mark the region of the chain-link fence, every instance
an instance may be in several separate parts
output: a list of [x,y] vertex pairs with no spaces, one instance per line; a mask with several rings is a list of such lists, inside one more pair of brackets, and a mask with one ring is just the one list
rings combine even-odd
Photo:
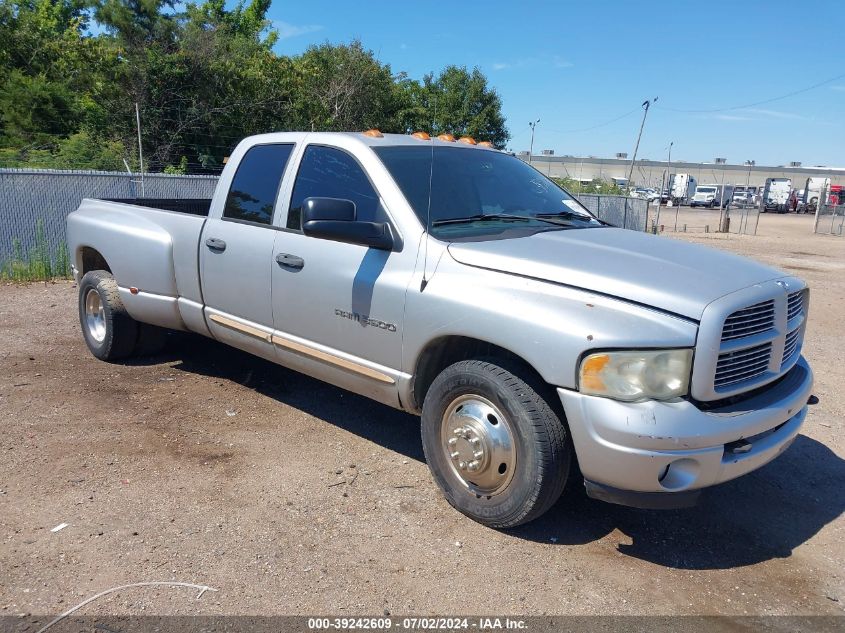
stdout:
[[817,207],[814,226],[814,232],[824,234],[843,235],[843,222],[845,222],[845,204],[822,204]]
[[[43,239],[54,254],[66,240],[66,216],[77,208],[83,198],[131,198],[135,197],[162,198],[211,198],[217,181],[217,176],[182,176],[159,174],[145,174],[142,191],[139,176],[120,172],[74,171],[15,169],[0,169],[0,260],[13,255],[15,250],[26,253],[35,247],[37,239]],[[38,238],[37,231],[42,232],[43,238]]]
[[[55,253],[66,240],[66,216],[77,208],[83,198],[133,198],[137,197],[190,199],[211,198],[217,182],[217,176],[182,176],[159,174],[145,174],[142,191],[140,176],[119,172],[74,171],[19,169],[0,169],[0,261],[13,255],[16,251],[26,253],[34,248],[39,239],[43,240],[50,252]],[[648,222],[648,204],[646,200],[621,196],[581,194],[578,199],[601,219],[617,226],[633,230],[646,231]]]
[[648,220],[648,203],[645,199],[611,195],[587,194],[577,194],[578,200],[600,219],[618,227],[641,231],[646,231]]
[[728,209],[712,208],[697,208],[674,206],[651,207],[648,230],[655,233],[671,232],[686,233],[712,233],[756,235],[759,223],[760,211],[759,206],[741,206],[732,204]]

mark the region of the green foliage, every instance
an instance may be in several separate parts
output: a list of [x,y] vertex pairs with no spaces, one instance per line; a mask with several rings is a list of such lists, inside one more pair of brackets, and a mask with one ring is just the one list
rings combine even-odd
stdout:
[[477,67],[470,72],[464,67],[448,66],[436,77],[431,74],[425,76],[422,83],[408,82],[403,85],[406,97],[405,122],[407,129],[425,130],[435,134],[450,133],[457,137],[467,135],[477,139],[490,141],[499,149],[503,148],[510,137],[501,110],[501,100],[496,90],[488,87],[486,78]]
[[[136,102],[140,108],[145,169],[173,173],[219,169],[240,138],[251,134],[289,130],[360,130],[376,127],[386,132],[426,131],[470,135],[503,147],[509,137],[501,111],[501,99],[480,71],[451,66],[418,82],[382,63],[360,42],[314,45],[297,57],[277,54],[273,49],[279,38],[267,16],[271,0],[239,0],[234,6],[224,0],[199,0],[185,4],[174,0],[0,0],[0,166],[14,166],[122,169],[124,158],[137,168]],[[91,15],[100,27],[94,35],[87,31]]]
[[25,251],[19,239],[12,239],[12,255],[4,260],[0,260],[0,280],[7,280],[19,282],[46,281],[56,278],[69,278],[71,273],[69,256],[66,245],[62,244],[53,255],[46,239],[43,221],[39,219],[36,223],[36,243],[32,249]]
[[628,195],[625,191],[612,182],[608,182],[603,180],[595,179],[588,183],[582,183],[576,179],[566,177],[562,178],[556,177],[551,179],[571,193],[575,195],[582,193],[612,195]]
[[164,174],[177,175],[184,175],[188,173],[188,162],[187,157],[183,155],[180,160],[179,165],[167,165],[164,169]]

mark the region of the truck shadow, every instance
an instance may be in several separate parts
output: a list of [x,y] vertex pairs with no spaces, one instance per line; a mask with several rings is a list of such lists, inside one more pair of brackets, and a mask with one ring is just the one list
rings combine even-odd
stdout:
[[525,539],[548,543],[553,537],[558,544],[573,545],[594,541],[617,529],[630,538],[631,544],[620,544],[617,549],[623,554],[667,567],[692,570],[721,569],[750,565],[772,559],[789,557],[794,549],[810,539],[829,523],[837,519],[845,509],[845,462],[823,444],[800,434],[791,447],[775,461],[749,475],[704,491],[697,507],[680,510],[638,510],[588,499],[580,486],[569,489],[553,509],[537,521],[514,530],[513,534]]
[[[512,537],[546,544],[579,545],[599,540],[618,529],[632,541],[618,546],[620,553],[671,568],[696,570],[719,569],[750,565],[776,558],[784,558],[841,515],[845,507],[845,461],[819,442],[803,435],[776,461],[753,473],[704,492],[698,507],[671,511],[638,510],[587,499],[580,482],[572,482],[558,504],[536,522],[505,532]],[[132,360],[129,365],[176,361],[174,369],[235,382],[414,460],[424,461],[417,418],[207,339],[179,334],[172,337],[166,354],[157,357]]]

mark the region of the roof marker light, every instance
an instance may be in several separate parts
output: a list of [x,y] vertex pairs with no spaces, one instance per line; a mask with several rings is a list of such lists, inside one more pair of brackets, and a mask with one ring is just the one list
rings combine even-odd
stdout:
[[410,135],[413,136],[411,137],[421,140],[430,140],[430,135],[427,133],[422,131],[418,131]]
[[437,139],[447,142],[455,142],[455,137],[451,134],[445,133],[437,136]]
[[480,147],[490,148],[494,148],[492,142],[488,141],[481,141],[476,144]]
[[471,145],[475,145],[477,144],[475,140],[471,137],[467,136],[465,136],[458,139],[458,143],[459,142]]
[[364,137],[365,136],[366,136],[374,138],[382,138],[383,134],[377,129],[370,129],[363,132]]

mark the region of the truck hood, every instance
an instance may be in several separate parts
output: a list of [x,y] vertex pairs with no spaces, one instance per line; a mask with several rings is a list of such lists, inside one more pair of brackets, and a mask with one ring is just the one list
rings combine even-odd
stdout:
[[745,258],[694,244],[615,227],[544,232],[522,238],[473,242],[452,242],[447,249],[455,261],[466,265],[563,284],[650,306],[700,321],[704,308],[719,297],[749,286],[782,277],[785,273]]

